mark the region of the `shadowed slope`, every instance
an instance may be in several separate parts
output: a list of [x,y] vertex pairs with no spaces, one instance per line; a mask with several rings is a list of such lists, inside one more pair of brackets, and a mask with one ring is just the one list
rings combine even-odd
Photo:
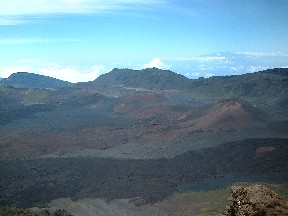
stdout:
[[155,68],[149,68],[141,70],[119,69],[115,68],[111,72],[102,75],[92,82],[86,83],[80,83],[79,85],[82,87],[91,87],[111,85],[115,85],[129,87],[148,89],[184,89],[189,87],[190,81],[189,79],[183,76],[168,70],[163,70]]
[[73,84],[69,82],[46,76],[31,73],[25,72],[18,72],[11,75],[7,78],[1,79],[0,83],[3,85],[11,86],[19,88],[59,88],[72,86]]

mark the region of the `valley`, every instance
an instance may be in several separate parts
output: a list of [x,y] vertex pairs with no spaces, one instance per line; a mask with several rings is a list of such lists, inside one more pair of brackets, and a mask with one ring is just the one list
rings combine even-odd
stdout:
[[[220,190],[239,181],[258,182],[273,184],[287,184],[288,152],[288,114],[287,110],[288,86],[288,69],[274,69],[235,76],[203,78],[192,80],[171,71],[149,68],[143,70],[115,69],[91,82],[72,84],[58,82],[54,85],[52,80],[48,84],[60,87],[45,88],[26,86],[19,81],[13,86],[13,79],[7,78],[0,86],[0,188],[0,206],[13,205],[26,208],[46,206],[54,200],[65,198],[74,201],[85,199],[98,199],[110,202],[122,200],[125,208],[130,208],[123,200],[141,206],[165,206],[157,212],[163,216],[169,207],[166,201],[180,193],[195,193],[193,185],[199,185],[203,182],[212,182],[200,190]],[[28,74],[22,73],[20,77]]]

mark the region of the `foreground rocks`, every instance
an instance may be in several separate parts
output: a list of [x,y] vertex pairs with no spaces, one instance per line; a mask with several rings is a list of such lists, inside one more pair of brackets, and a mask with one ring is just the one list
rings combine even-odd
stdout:
[[30,209],[25,209],[14,207],[1,207],[0,210],[0,216],[72,216],[71,214],[64,210],[59,210],[61,209],[54,211],[43,210],[38,212]]
[[278,195],[267,188],[261,185],[254,185],[249,187],[237,186],[231,186],[231,195],[229,199],[229,206],[227,206],[222,216],[271,216],[282,215],[280,216],[288,215],[288,202],[284,200]]

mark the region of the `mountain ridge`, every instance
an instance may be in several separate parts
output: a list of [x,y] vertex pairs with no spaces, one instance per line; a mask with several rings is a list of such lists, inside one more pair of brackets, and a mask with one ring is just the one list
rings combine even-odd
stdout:
[[51,77],[32,73],[24,72],[18,72],[11,74],[8,78],[4,78],[0,80],[0,84],[7,86],[11,86],[17,88],[58,88],[69,87],[73,85],[72,83]]
[[190,79],[182,75],[169,70],[164,70],[156,68],[148,68],[140,70],[135,70],[126,68],[122,69],[115,68],[111,71],[101,75],[93,81],[87,82],[79,82],[75,84],[65,81],[57,79],[52,77],[25,72],[20,72],[14,73],[7,78],[2,78],[0,81],[0,85],[11,86],[17,88],[61,88],[65,87],[92,88],[99,90],[114,87],[117,89],[122,88],[130,88],[152,90],[183,90],[190,91],[212,96],[223,95],[229,97],[242,97],[267,96],[276,96],[287,93],[288,89],[287,85],[288,81],[288,68],[279,68],[269,69],[252,73],[248,73],[239,75],[219,76],[214,76],[207,78]]
[[207,78],[190,79],[184,76],[168,70],[163,70],[156,68],[149,68],[141,70],[123,69],[119,69],[115,68],[110,72],[102,75],[93,81],[85,83],[80,83],[76,84],[77,87],[86,88],[92,88],[100,90],[105,90],[113,88],[117,91],[123,90],[126,88],[134,88],[140,90],[183,90],[203,95],[215,97],[223,97],[227,98],[236,97],[246,98],[253,97],[285,97],[288,91],[288,68],[279,68],[269,69],[253,73],[248,73],[239,75],[219,76],[215,76]]
[[[155,68],[148,68],[140,70],[126,69],[122,69],[114,68],[111,72],[101,75],[93,81],[86,84],[89,84],[89,86],[98,86],[113,85],[129,87],[151,89],[175,89],[175,82],[178,87],[176,88],[183,89],[189,87],[189,79],[182,75],[176,73],[169,70],[164,70],[160,69],[153,67]],[[85,83],[81,83],[84,85],[85,86]]]

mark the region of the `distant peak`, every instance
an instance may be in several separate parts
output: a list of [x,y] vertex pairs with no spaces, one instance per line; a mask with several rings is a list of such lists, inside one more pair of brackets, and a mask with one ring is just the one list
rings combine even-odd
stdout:
[[156,67],[149,67],[144,69],[145,70],[163,70]]
[[16,74],[28,74],[30,72],[16,72]]
[[28,72],[15,72],[17,73],[13,73],[8,77],[12,77],[16,75],[16,76],[21,75],[26,75],[31,73]]
[[19,72],[11,74],[8,78],[1,80],[1,84],[8,86],[11,86],[19,88],[60,88],[65,87],[72,86],[72,83],[51,77],[38,74],[26,72]]

